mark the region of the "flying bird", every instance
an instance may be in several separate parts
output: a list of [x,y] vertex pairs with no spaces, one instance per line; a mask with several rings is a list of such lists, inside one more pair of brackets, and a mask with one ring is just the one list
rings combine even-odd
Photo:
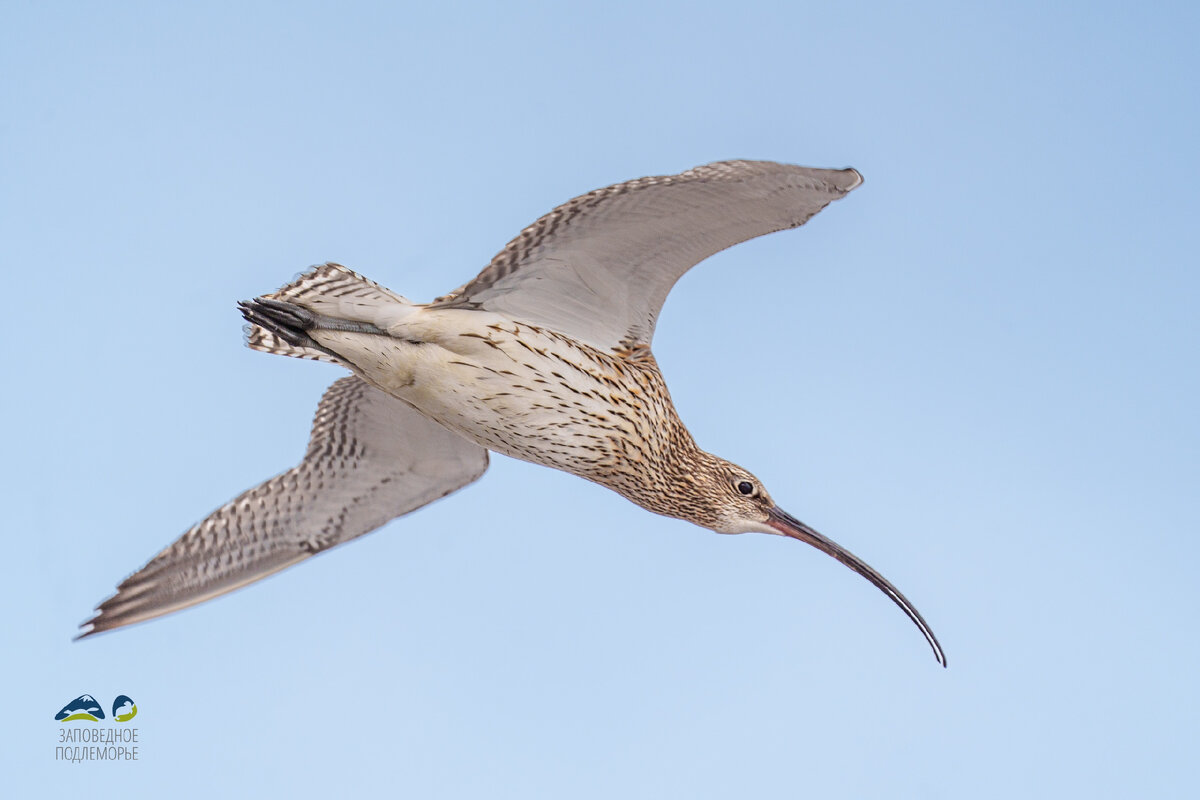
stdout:
[[338,364],[353,373],[334,382],[318,405],[306,454],[299,465],[247,491],[186,532],[125,581],[82,627],[81,638],[169,613],[231,591],[364,534],[477,480],[488,466],[488,450],[568,472],[608,487],[646,509],[726,534],[757,532],[787,536],[812,545],[862,575],[896,603],[920,629],[943,667],[947,658],[928,624],[901,592],[864,561],[776,506],[761,481],[744,468],[702,450],[678,417],[650,347],[657,317],[672,286],[691,267],[718,251],[762,234],[797,227],[862,183],[858,171],[819,169],[759,161],[723,161],[674,175],[641,178],[590,192],[564,203],[523,230],[473,280],[427,304],[414,303],[337,263],[319,265],[272,294],[238,304],[247,321],[247,344],[254,350]]

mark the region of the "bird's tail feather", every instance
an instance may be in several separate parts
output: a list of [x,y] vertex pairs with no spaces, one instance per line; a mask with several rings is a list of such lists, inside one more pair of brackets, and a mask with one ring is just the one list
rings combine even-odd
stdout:
[[259,351],[337,364],[348,368],[352,365],[336,354],[319,345],[304,332],[313,326],[302,317],[305,312],[312,312],[320,317],[368,323],[378,318],[381,309],[398,305],[410,306],[411,302],[342,265],[330,262],[312,268],[275,292],[239,305],[249,324],[246,329],[246,342],[250,348]]
[[239,302],[239,308],[249,324],[245,329],[247,346],[252,349],[264,352],[332,363],[347,367],[352,366],[339,356],[316,342],[307,333],[313,326],[314,314],[300,306],[266,298],[260,298],[250,301]]
[[251,323],[245,326],[246,343],[249,348],[257,351],[331,363],[350,368],[350,364],[341,358],[327,350],[316,346],[300,345],[293,344],[283,338],[279,335],[256,324]]
[[313,267],[282,288],[264,298],[300,305],[321,315],[366,322],[372,322],[377,309],[398,304],[411,305],[410,301],[342,265],[331,262]]

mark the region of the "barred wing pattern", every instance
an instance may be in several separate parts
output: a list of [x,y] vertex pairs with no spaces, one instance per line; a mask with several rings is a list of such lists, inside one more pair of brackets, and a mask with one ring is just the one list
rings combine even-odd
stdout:
[[558,331],[595,347],[619,352],[650,344],[657,316],[672,286],[688,269],[716,252],[761,235],[799,226],[861,183],[861,176],[854,169],[828,170],[757,161],[725,161],[697,167],[677,175],[641,178],[584,194],[551,211],[515,237],[473,281],[430,304],[435,307],[480,308]]
[[143,621],[205,601],[265,577],[324,550],[366,534],[390,520],[428,504],[479,478],[488,467],[487,451],[421,415],[411,407],[351,376],[332,383],[318,406],[307,451],[301,464],[247,491],[196,525],[120,585],[115,594],[100,604],[81,637]]

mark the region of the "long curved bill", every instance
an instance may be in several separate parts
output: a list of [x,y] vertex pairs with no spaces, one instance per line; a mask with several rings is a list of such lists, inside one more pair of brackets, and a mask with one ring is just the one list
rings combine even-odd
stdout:
[[947,664],[946,656],[933,632],[922,616],[903,594],[879,573],[852,553],[775,506],[769,511],[767,525],[782,534],[809,544],[832,557],[864,577],[877,587],[902,609],[920,630],[932,648],[936,658],[944,668]]

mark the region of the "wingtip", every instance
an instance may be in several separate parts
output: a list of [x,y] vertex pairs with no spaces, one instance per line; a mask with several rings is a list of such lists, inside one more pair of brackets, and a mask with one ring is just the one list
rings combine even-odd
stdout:
[[77,642],[101,632],[95,624],[101,615],[97,614],[78,625],[79,631],[70,641]]
[[843,187],[846,192],[851,191],[861,185],[863,181],[863,176],[858,170],[852,167],[847,167],[840,172],[846,177],[846,182]]

